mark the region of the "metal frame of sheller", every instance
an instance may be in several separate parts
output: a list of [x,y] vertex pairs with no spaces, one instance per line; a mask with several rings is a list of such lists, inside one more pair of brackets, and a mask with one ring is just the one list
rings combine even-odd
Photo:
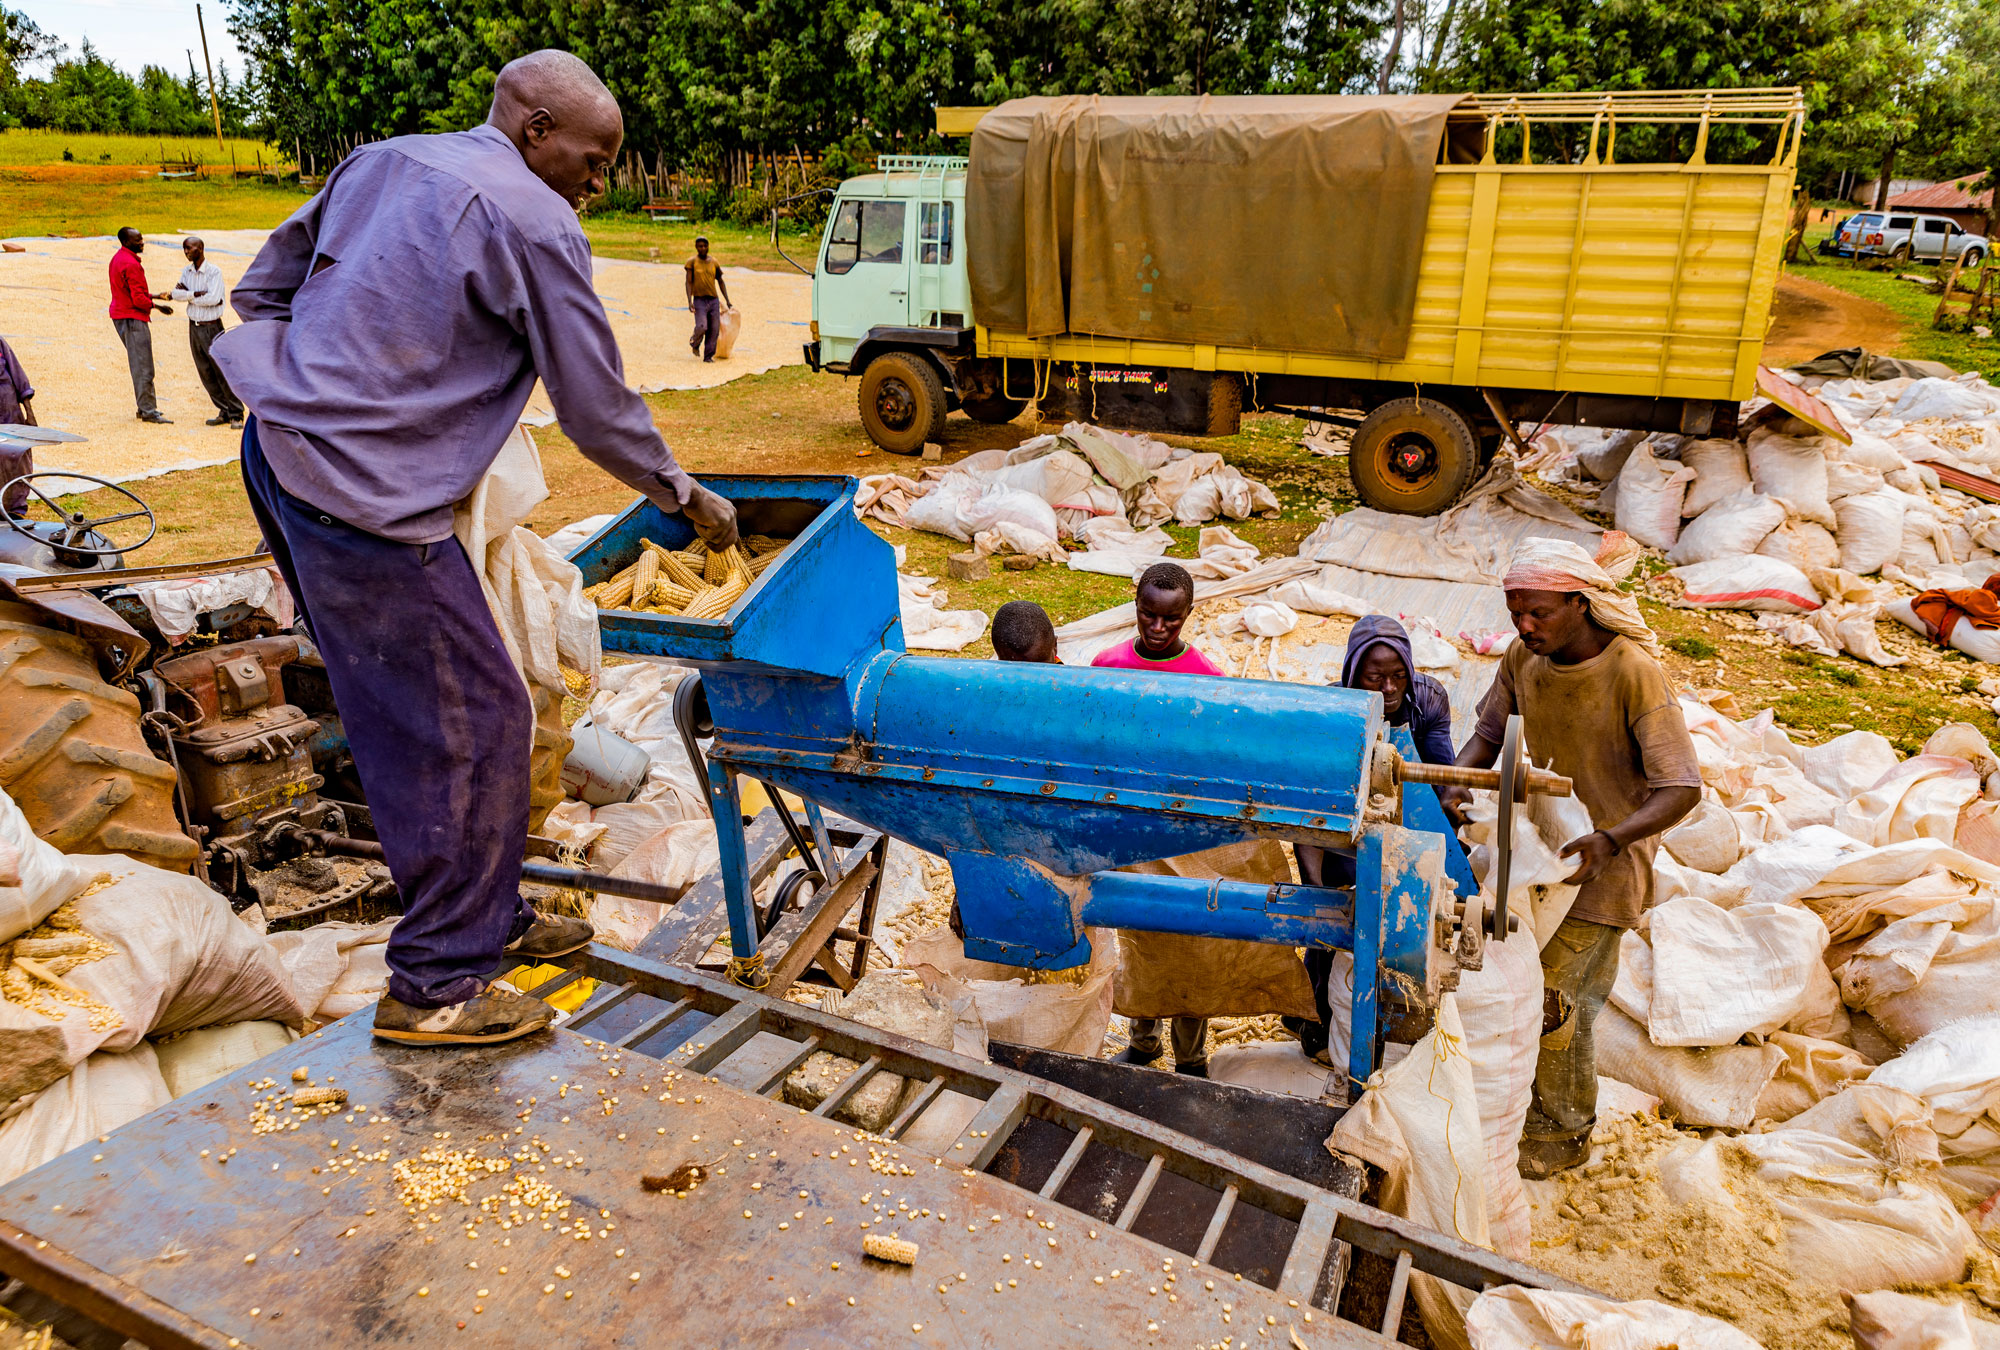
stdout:
[[1061,1193],[1089,1150],[1110,1150],[1130,1160],[1139,1178],[1119,1199],[1113,1225],[1129,1231],[1166,1173],[1213,1193],[1213,1211],[1187,1255],[1207,1264],[1238,1211],[1256,1210],[1296,1226],[1275,1291],[1323,1310],[1336,1311],[1356,1248],[1394,1263],[1385,1312],[1377,1334],[1393,1338],[1404,1316],[1409,1272],[1414,1270],[1474,1291],[1505,1284],[1592,1293],[1548,1273],[1284,1174],[1076,1091],[1008,1068],[975,1060],[692,971],[598,945],[559,961],[568,971],[538,990],[539,995],[585,977],[601,981],[601,990],[563,1025],[584,1035],[601,1015],[642,995],[664,1006],[606,1043],[636,1054],[691,1013],[708,1020],[659,1057],[697,1075],[716,1075],[760,1033],[792,1041],[790,1054],[758,1054],[746,1089],[776,1099],[789,1075],[815,1053],[830,1052],[859,1066],[812,1111],[822,1117],[836,1112],[877,1073],[895,1074],[922,1085],[883,1134],[898,1141],[949,1091],[984,1102],[944,1157],[965,1167],[985,1172],[1023,1124],[1039,1120],[1071,1134],[1070,1144],[1035,1191],[1040,1200],[1070,1209],[1086,1220],[1104,1221],[1064,1203]]

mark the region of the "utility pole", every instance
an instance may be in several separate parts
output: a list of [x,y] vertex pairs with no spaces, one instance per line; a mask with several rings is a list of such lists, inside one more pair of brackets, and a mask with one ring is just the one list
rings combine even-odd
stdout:
[[203,19],[201,5],[196,3],[197,20],[204,52],[204,65],[207,71],[212,113],[219,149],[224,148],[222,126],[211,61],[205,31],[205,23]]

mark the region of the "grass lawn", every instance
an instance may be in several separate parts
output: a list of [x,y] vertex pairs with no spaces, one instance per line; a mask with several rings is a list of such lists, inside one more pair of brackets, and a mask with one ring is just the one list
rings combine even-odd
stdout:
[[[163,161],[192,160],[200,164],[228,166],[232,163],[251,168],[261,160],[265,165],[290,162],[290,155],[274,147],[248,138],[228,138],[219,146],[214,136],[188,137],[69,132],[45,129],[12,128],[0,131],[0,167],[67,163],[147,166],[156,170]],[[73,159],[64,161],[66,151]]]
[[[764,271],[793,272],[794,268],[774,248],[768,227],[753,230],[722,221],[700,223],[654,222],[642,212],[615,212],[584,216],[582,223],[596,256],[636,260],[648,259],[648,249],[659,248],[662,261],[674,264],[694,255],[693,240],[699,235],[710,239],[712,254],[726,267],[733,265]],[[783,251],[809,270],[820,239],[816,230],[809,236],[786,233],[780,236]]]
[[1994,668],[1953,651],[1940,652],[1891,621],[1877,625],[1891,653],[1908,657],[1909,665],[1881,669],[1847,657],[1828,659],[1789,647],[1757,645],[1750,615],[1677,609],[1642,597],[1639,603],[1646,619],[1664,644],[1667,670],[1684,688],[1730,691],[1740,717],[1768,708],[1798,741],[1817,742],[1855,729],[1880,732],[1904,755],[1916,754],[1936,728],[1949,721],[1971,722],[1990,741],[2000,736],[2000,727],[1987,698],[1977,693],[1978,680],[1993,678]]
[[283,222],[307,197],[295,187],[250,181],[138,179],[124,182],[67,182],[0,167],[0,237],[75,236],[108,236],[127,224],[147,233],[173,233],[196,229],[267,229]]
[[[0,237],[102,236],[128,224],[148,233],[175,233],[189,229],[268,229],[280,224],[308,198],[294,185],[224,179],[165,181],[119,170],[40,166],[8,167],[4,154],[6,133],[0,133]],[[704,223],[654,223],[642,213],[607,213],[583,217],[582,225],[597,256],[645,261],[655,247],[664,262],[674,263],[693,255],[693,238],[706,235],[723,265],[790,273],[793,267],[773,248],[769,231],[743,228],[724,221]],[[819,242],[817,234],[782,236],[784,251],[808,266]]]
[[[1882,354],[1943,362],[1958,370],[1977,370],[1994,383],[2000,383],[2000,338],[1980,338],[1970,333],[1937,332],[1931,325],[1938,301],[1938,292],[1900,278],[1905,274],[1943,277],[1945,270],[1928,263],[1913,263],[1876,271],[1854,261],[1812,254],[1812,260],[1789,268],[1795,275],[1817,281],[1879,303],[1891,309],[1905,324],[1903,339],[1895,351]],[[1825,235],[1823,230],[1808,236],[1809,248]]]

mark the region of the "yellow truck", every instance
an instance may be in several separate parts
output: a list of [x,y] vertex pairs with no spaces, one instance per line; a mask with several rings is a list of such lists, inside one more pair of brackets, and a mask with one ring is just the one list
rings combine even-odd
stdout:
[[1799,89],[1348,98],[1022,99],[991,109],[939,109],[940,132],[972,136],[971,156],[892,156],[839,188],[814,267],[812,368],[858,378],[863,428],[885,450],[908,454],[939,438],[949,410],[999,423],[1034,405],[1046,417],[1192,435],[1232,435],[1243,410],[1285,411],[1351,425],[1350,473],[1361,498],[1379,509],[1429,515],[1456,501],[1518,424],[1573,424],[1729,436],[1741,401],[1751,396],[1777,276],[1804,116]]

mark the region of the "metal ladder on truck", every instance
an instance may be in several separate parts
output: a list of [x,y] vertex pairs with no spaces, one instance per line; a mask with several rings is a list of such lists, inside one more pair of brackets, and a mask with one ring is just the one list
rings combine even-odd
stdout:
[[[916,254],[912,260],[910,317],[916,327],[938,327],[943,306],[943,273],[947,249],[957,249],[961,224],[946,197],[945,180],[949,174],[965,172],[969,160],[958,156],[891,156],[883,156],[877,165],[885,173],[915,173],[916,181],[912,200],[917,209]],[[936,261],[926,261],[926,245],[937,248]]]

